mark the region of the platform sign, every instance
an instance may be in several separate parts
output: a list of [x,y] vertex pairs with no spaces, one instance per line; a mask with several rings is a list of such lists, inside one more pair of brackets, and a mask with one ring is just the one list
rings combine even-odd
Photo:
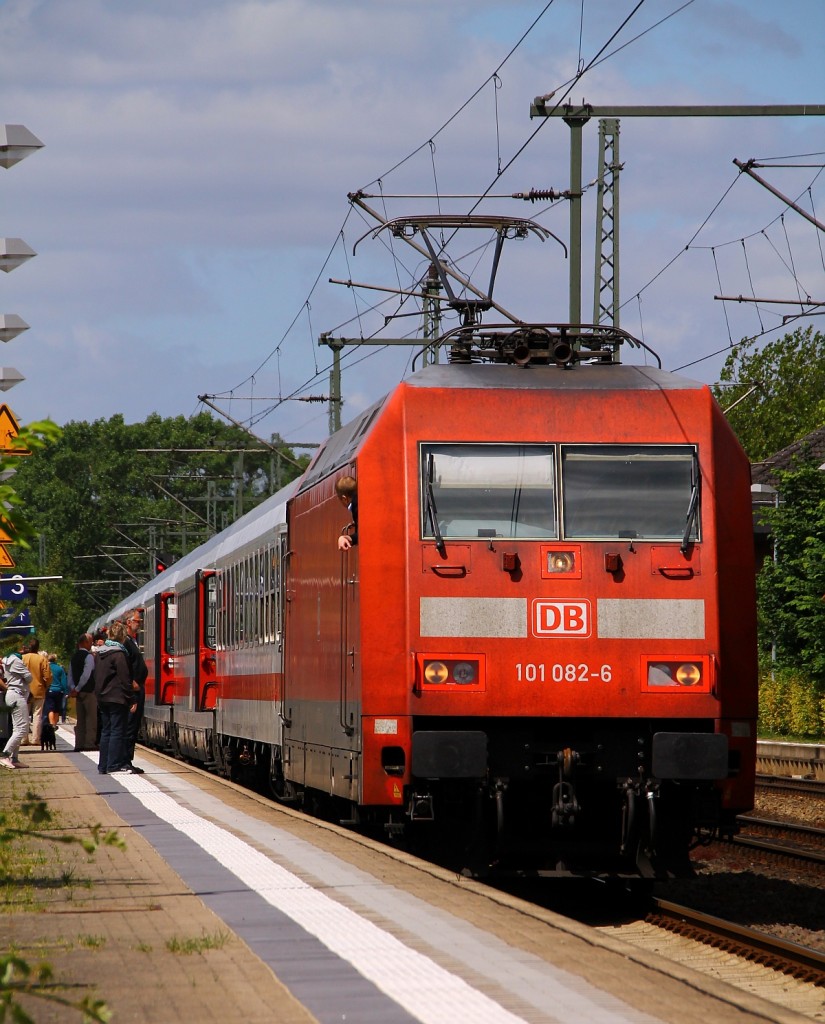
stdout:
[[27,599],[29,595],[27,586],[20,574],[4,575],[0,578],[0,600],[5,601],[19,601]]
[[32,627],[30,614],[28,609],[10,615],[6,614],[0,617],[0,635],[14,634],[29,635],[32,631]]
[[32,453],[29,449],[15,446],[20,428],[13,414],[7,405],[3,404],[0,407],[0,457],[13,456],[27,456]]
[[5,545],[16,543],[11,534],[4,526],[9,525],[0,516],[0,569],[5,568],[13,568],[16,564]]

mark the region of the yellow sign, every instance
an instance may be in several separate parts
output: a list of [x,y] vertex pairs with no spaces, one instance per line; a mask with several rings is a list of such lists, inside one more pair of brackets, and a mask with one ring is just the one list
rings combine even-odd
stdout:
[[11,456],[27,456],[32,453],[29,449],[16,447],[15,442],[19,433],[19,426],[11,410],[4,403],[0,408],[0,457]]
[[3,544],[0,544],[0,567],[7,568],[15,567],[16,564]]

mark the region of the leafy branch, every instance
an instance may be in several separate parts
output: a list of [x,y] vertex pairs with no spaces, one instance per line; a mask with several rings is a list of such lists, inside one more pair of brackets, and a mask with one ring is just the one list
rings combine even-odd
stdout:
[[126,843],[116,830],[104,831],[102,825],[89,826],[89,836],[81,836],[64,833],[55,833],[39,830],[39,826],[51,824],[54,819],[45,800],[35,793],[29,791],[19,809],[28,821],[23,827],[16,827],[8,824],[8,819],[6,813],[0,813],[0,843],[9,842],[22,837],[40,839],[56,843],[81,845],[87,853],[92,854],[101,846],[113,847],[125,849]]
[[18,1000],[22,996],[29,996],[81,1012],[83,1024],[107,1024],[113,1015],[103,1000],[95,999],[88,995],[78,1001],[60,993],[67,986],[54,982],[51,967],[44,963],[35,970],[23,959],[13,954],[0,955],[0,1024],[10,1021],[14,1024],[34,1024],[34,1019],[24,1009]]
[[[1,480],[0,485],[0,525],[10,533],[15,543],[24,548],[30,548],[34,539],[38,537],[38,530],[34,528],[20,509],[25,503],[9,480]],[[59,440],[63,432],[61,427],[49,420],[33,422],[21,428],[15,439],[15,447],[28,450],[33,453],[43,449]],[[11,469],[16,470],[21,456],[12,456],[0,457],[0,474]]]

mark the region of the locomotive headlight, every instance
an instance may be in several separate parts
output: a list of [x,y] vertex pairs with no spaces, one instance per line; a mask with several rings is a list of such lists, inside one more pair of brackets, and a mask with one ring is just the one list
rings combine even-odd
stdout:
[[571,573],[575,568],[575,553],[572,551],[548,551],[547,568],[549,573]]
[[676,671],[676,679],[680,686],[697,686],[701,680],[701,671],[698,665],[690,663],[684,663],[679,665]]
[[424,674],[426,682],[432,685],[439,685],[447,682],[449,676],[449,672],[447,666],[443,662],[435,661],[425,663]]
[[432,688],[444,691],[460,688],[470,691],[484,690],[484,671],[482,658],[469,655],[446,655],[436,656],[419,655],[418,660],[421,683],[424,688]]
[[456,683],[462,685],[467,685],[473,683],[476,677],[476,671],[474,666],[468,662],[458,662],[453,669],[453,677]]
[[689,661],[676,658],[660,658],[644,657],[642,664],[642,688],[648,692],[669,693],[707,693],[712,692],[713,673],[712,668],[712,659],[706,656],[697,656]]

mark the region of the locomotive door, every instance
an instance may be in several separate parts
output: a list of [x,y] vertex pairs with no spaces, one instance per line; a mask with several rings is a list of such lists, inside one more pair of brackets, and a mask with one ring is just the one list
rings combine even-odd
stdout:
[[[340,595],[340,638],[339,649],[340,653],[339,676],[339,724],[346,737],[354,736],[357,711],[356,696],[356,670],[358,627],[357,574],[357,548],[351,548],[342,553],[341,564]],[[341,746],[350,746],[343,742]]]

